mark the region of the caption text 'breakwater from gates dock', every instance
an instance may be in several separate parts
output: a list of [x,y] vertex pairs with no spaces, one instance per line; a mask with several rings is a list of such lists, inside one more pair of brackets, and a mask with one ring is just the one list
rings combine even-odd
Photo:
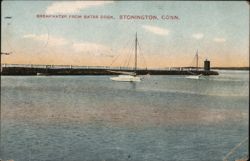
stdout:
[[96,19],[96,20],[100,19],[117,20],[115,19],[124,20],[180,20],[179,16],[173,15],[163,15],[159,16],[155,15],[119,15],[118,17],[111,15],[65,15],[57,14],[59,15],[43,14],[37,14],[36,16],[37,18],[46,19],[82,19],[87,20]]

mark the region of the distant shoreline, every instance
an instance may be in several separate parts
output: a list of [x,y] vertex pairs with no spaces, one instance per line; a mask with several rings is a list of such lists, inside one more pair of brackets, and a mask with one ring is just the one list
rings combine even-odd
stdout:
[[222,70],[249,70],[250,68],[250,67],[213,67],[210,69],[214,69],[217,70],[215,69]]

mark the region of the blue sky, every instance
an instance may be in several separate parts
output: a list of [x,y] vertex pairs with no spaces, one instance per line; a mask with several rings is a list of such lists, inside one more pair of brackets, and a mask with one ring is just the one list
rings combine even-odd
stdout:
[[[169,1],[159,1],[153,2],[137,1],[133,2],[127,1],[61,1],[2,1],[2,36],[1,40],[2,48],[2,52],[13,52],[12,56],[6,56],[2,59],[2,63],[43,64],[61,64],[84,65],[109,65],[119,54],[120,57],[115,65],[119,67],[131,52],[133,53],[134,37],[137,31],[142,54],[146,61],[147,66],[155,67],[184,66],[190,65],[197,49],[201,58],[200,63],[206,58],[211,60],[213,66],[248,66],[249,62],[249,4],[244,1],[223,1],[219,2],[213,1],[202,2],[194,1],[179,2]],[[37,14],[56,15],[109,15],[115,18],[110,20],[100,19],[70,19],[48,18],[44,19],[35,17]],[[120,20],[119,15],[151,15],[158,16],[159,20]],[[179,16],[179,20],[164,20],[160,18],[163,15]],[[6,16],[12,16],[12,19],[5,19]],[[142,60],[139,65],[144,67]]]

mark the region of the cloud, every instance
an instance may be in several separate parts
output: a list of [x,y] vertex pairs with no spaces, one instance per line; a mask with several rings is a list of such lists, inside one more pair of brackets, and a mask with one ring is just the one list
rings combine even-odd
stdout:
[[50,44],[52,46],[58,46],[67,44],[69,42],[65,39],[60,37],[52,36],[50,34],[50,36],[46,34],[37,35],[33,34],[26,34],[28,35],[24,35],[23,38],[27,38],[32,39],[37,41],[41,41]]
[[112,49],[104,45],[96,43],[88,42],[76,42],[72,44],[71,41],[65,39],[65,38],[54,36],[49,36],[46,34],[37,35],[35,34],[27,34],[22,37],[26,39],[31,39],[37,41],[45,43],[48,43],[49,46],[55,46],[66,47],[69,49],[73,50],[74,52],[81,53],[81,52],[90,54],[94,54],[94,56],[100,56],[109,57],[113,57],[112,53]]
[[33,34],[28,34],[23,36],[25,38],[35,38],[37,36]]
[[59,14],[57,13],[64,14],[69,14],[76,13],[83,9],[88,8],[95,6],[98,6],[114,2],[112,1],[73,1],[69,1],[67,2],[55,2],[51,4],[53,5],[48,6],[48,8],[46,10],[46,14]]
[[54,36],[49,36],[46,34],[37,35],[35,34],[27,34],[23,36],[23,38],[38,41],[44,43],[49,43],[47,44],[51,47],[57,47],[59,46],[60,48],[65,47],[68,49],[72,50],[77,53],[94,54],[92,55],[96,56],[113,57],[112,53],[112,49],[104,45],[96,43],[90,42],[78,42],[70,43],[73,42],[62,37]]
[[143,25],[142,27],[146,30],[155,34],[162,35],[168,35],[170,31],[168,29],[157,27],[157,26]]
[[213,41],[215,42],[222,43],[226,41],[226,39],[224,38],[214,38]]
[[200,33],[196,33],[192,35],[192,37],[198,40],[203,38],[204,36],[204,34]]
[[77,43],[73,44],[73,48],[75,52],[93,53],[94,53],[95,56],[112,56],[110,55],[109,54],[111,50],[110,48],[104,45],[100,44],[87,42],[82,42],[84,43]]

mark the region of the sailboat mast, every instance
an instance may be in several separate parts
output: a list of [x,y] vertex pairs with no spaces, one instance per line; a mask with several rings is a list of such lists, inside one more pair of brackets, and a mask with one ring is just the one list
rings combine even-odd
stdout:
[[196,57],[196,69],[198,72],[198,50],[197,48]]
[[137,42],[138,44],[137,40],[138,42],[137,37],[137,32],[136,32],[135,45],[135,65],[134,70],[136,73],[137,67]]

